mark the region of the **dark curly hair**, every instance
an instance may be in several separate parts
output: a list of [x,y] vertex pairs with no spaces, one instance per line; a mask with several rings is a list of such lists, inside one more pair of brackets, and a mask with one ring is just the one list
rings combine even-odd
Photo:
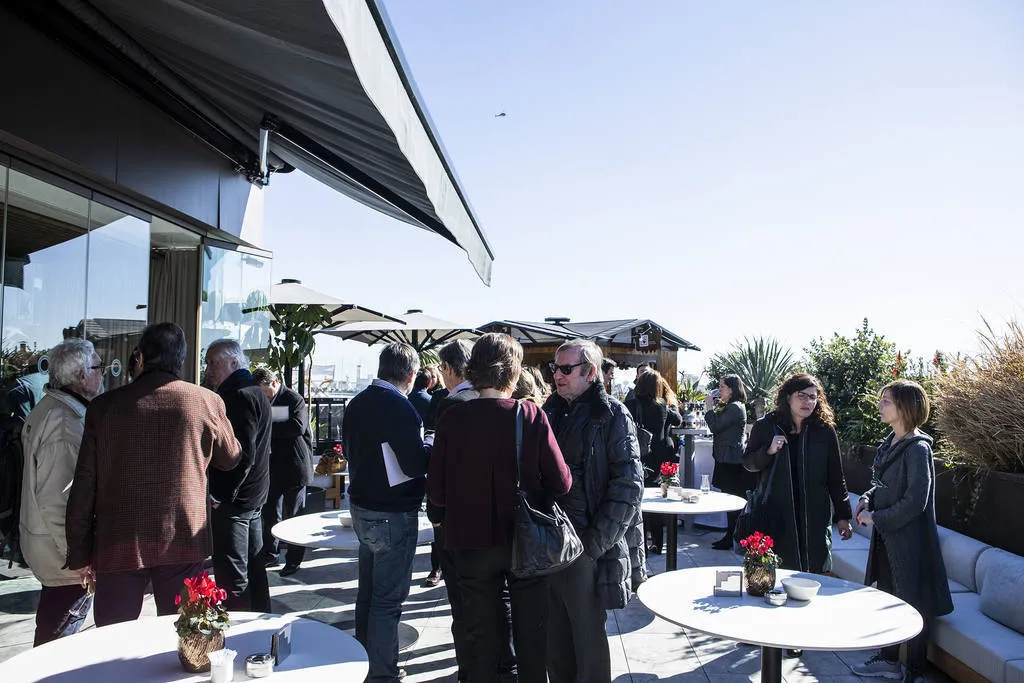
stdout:
[[789,399],[791,395],[804,389],[813,387],[817,390],[818,400],[812,413],[809,418],[811,422],[830,427],[834,429],[836,425],[834,412],[829,404],[823,387],[820,381],[812,375],[807,373],[800,373],[789,376],[777,389],[775,400],[775,407],[771,414],[778,424],[788,431],[792,429],[795,425],[789,406]]

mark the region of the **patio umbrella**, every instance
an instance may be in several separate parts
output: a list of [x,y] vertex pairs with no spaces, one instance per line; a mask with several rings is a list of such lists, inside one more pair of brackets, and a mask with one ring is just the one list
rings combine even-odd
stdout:
[[398,319],[361,306],[349,303],[305,286],[297,279],[284,279],[280,282],[271,286],[270,305],[272,315],[276,306],[293,305],[322,306],[331,316],[330,327],[359,322],[400,322]]
[[326,334],[368,344],[400,342],[409,344],[419,353],[458,339],[475,339],[482,334],[472,327],[433,317],[425,314],[420,309],[411,309],[406,314],[398,316],[401,322],[368,323],[356,323],[320,330],[318,334]]

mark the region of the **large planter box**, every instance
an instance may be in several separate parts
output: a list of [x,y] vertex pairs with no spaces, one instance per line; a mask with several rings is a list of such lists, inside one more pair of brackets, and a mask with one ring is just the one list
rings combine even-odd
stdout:
[[842,456],[843,468],[848,490],[852,493],[862,494],[870,489],[872,474],[871,470],[877,448],[872,446],[861,446],[842,447]]
[[1016,474],[993,472],[975,475],[962,468],[948,467],[943,460],[936,458],[936,516],[939,524],[975,539],[1018,555],[1024,555],[1024,517],[1021,513],[1024,499],[1024,474]]

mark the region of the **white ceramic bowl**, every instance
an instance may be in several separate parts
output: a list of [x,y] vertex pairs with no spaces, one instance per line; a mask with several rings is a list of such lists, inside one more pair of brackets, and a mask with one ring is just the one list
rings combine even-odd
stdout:
[[351,514],[348,510],[344,510],[339,513],[339,521],[342,527],[348,528],[352,528],[353,524]]
[[783,578],[781,583],[788,596],[794,600],[807,601],[814,597],[818,592],[821,586],[820,582],[810,579],[795,577]]

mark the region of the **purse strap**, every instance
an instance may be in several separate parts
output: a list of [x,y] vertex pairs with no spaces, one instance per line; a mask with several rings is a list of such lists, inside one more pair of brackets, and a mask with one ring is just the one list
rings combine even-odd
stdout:
[[521,402],[517,399],[516,403],[515,424],[515,450],[516,478],[516,485],[517,493],[521,493],[521,456],[523,433],[523,411]]

